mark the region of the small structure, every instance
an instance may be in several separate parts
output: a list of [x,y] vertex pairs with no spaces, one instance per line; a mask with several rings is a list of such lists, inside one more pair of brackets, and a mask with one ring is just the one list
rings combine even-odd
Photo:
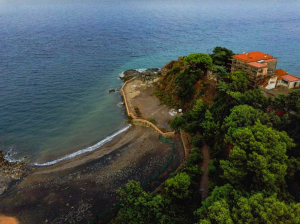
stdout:
[[299,88],[300,86],[300,78],[296,76],[289,74],[287,73],[289,72],[285,72],[281,69],[277,69],[282,71],[277,71],[283,74],[279,75],[278,74],[277,83],[276,87],[281,86],[285,87],[289,89],[295,88]]
[[290,89],[295,88],[299,88],[300,86],[300,79],[299,77],[288,74],[288,72],[281,69],[276,69],[275,75],[261,82],[259,85],[267,89],[273,89],[281,86]]

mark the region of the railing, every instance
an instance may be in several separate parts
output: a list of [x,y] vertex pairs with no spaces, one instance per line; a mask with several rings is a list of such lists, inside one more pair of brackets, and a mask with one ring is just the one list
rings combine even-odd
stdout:
[[[164,173],[169,166],[173,160],[176,152],[175,148],[175,144],[174,142],[159,135],[158,139],[161,141],[166,143],[172,146],[172,154],[171,156],[165,165],[153,176],[146,182],[142,185],[142,188],[145,188],[149,186],[153,181],[157,180],[162,173]],[[88,221],[88,224],[95,224],[99,221],[102,220],[112,213],[113,211],[118,209],[120,206],[122,202],[122,200],[121,200],[115,204],[110,208],[106,210],[100,214],[96,216],[96,217],[94,220]]]

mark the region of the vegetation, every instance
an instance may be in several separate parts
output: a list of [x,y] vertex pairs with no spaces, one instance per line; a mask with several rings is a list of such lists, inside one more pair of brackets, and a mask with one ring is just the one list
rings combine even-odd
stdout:
[[157,123],[157,121],[153,118],[149,118],[148,121],[156,125]]
[[[165,103],[185,107],[185,113],[181,116],[174,119],[170,124],[172,128],[186,130],[192,137],[191,142],[194,147],[181,169],[162,185],[160,190],[156,194],[143,191],[138,183],[130,182],[119,192],[123,200],[122,207],[113,223],[200,223],[204,224],[215,223],[300,223],[300,96],[300,90],[292,91],[286,95],[279,95],[272,99],[264,97],[259,89],[251,89],[246,73],[238,71],[229,75],[228,64],[233,52],[225,48],[216,47],[211,55],[199,54],[191,54],[183,59],[185,63],[180,62],[172,68],[158,87],[159,91],[158,97]],[[209,177],[209,196],[202,198],[199,188],[201,177],[203,173],[202,167],[203,157],[201,153],[201,148],[204,144],[209,146],[210,158],[208,169]],[[204,77],[208,69],[213,71],[218,78],[216,92],[211,101],[205,101],[203,97],[206,93]]]

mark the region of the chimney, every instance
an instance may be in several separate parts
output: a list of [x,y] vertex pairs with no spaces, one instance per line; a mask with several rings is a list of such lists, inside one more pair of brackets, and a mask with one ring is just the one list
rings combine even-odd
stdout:
[[264,56],[266,59],[267,55],[267,54],[265,54]]
[[243,50],[243,54],[246,54],[245,50],[244,52]]

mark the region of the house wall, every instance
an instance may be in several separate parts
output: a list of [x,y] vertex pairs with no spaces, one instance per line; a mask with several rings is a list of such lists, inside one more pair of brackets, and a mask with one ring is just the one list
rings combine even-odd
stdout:
[[288,84],[282,82],[282,80],[280,80],[277,82],[277,86],[282,86],[288,88]]
[[268,68],[263,68],[263,74],[264,76],[268,74],[267,73]]
[[[277,86],[281,86],[291,89],[296,88],[300,88],[300,81],[292,82],[290,82],[287,84],[283,82],[281,81],[283,80],[279,80],[277,84]],[[297,83],[296,85],[295,87],[295,83]]]
[[268,85],[264,88],[269,89],[274,89],[276,87],[277,77],[273,77],[275,78],[270,78],[268,82]]
[[[289,83],[289,87],[287,88],[291,89],[294,88],[299,88],[300,86],[300,81],[295,82],[291,82]],[[295,83],[296,83],[296,87],[295,84]]]
[[270,61],[272,62],[267,62],[269,68],[274,69],[272,70],[276,70],[277,62],[278,61]]

